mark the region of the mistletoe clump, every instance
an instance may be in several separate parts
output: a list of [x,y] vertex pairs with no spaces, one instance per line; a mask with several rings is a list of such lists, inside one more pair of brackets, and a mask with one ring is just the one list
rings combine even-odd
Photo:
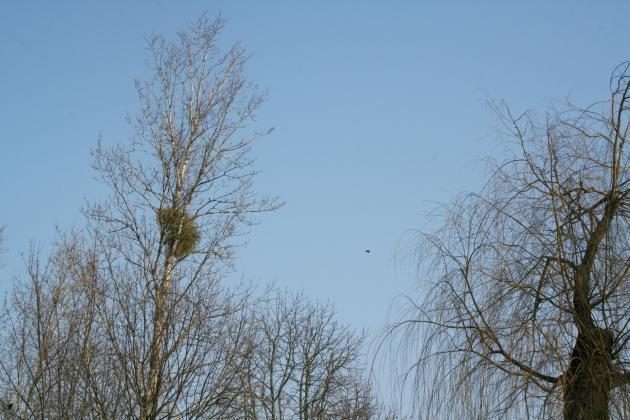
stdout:
[[194,251],[200,239],[199,229],[195,221],[184,209],[174,208],[160,208],[157,213],[157,221],[162,231],[165,243],[170,247],[172,255],[180,259]]

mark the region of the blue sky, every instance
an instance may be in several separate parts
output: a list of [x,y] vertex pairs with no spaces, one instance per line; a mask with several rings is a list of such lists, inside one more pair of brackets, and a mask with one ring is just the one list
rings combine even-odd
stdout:
[[411,251],[408,230],[432,228],[427,212],[462,190],[477,190],[483,184],[484,156],[501,157],[496,119],[487,105],[488,100],[505,100],[516,112],[548,106],[553,99],[568,98],[581,105],[606,97],[610,69],[628,57],[627,36],[628,2],[542,2],[268,1],[164,1],[110,1],[2,2],[0,17],[0,121],[3,127],[0,136],[0,223],[7,226],[0,290],[7,291],[13,277],[23,271],[20,255],[32,240],[45,246],[54,238],[55,224],[63,228],[81,224],[80,209],[86,199],[101,198],[106,191],[94,181],[90,167],[90,151],[100,134],[107,143],[126,142],[131,133],[124,116],[134,114],[138,106],[133,80],[149,78],[145,37],[156,32],[171,37],[206,10],[210,17],[221,12],[228,22],[221,39],[226,46],[240,40],[251,55],[248,77],[269,91],[270,99],[256,120],[259,128],[276,127],[256,148],[260,173],[255,189],[263,194],[278,195],[287,205],[276,213],[263,216],[249,236],[249,245],[238,254],[238,275],[263,285],[273,281],[282,287],[302,289],[314,299],[334,301],[342,321],[375,331],[383,326],[392,298],[414,286],[410,264],[397,264]]

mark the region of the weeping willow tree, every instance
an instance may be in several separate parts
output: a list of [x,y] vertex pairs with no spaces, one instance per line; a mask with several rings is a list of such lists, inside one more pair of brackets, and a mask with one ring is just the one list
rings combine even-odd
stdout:
[[621,419],[630,417],[630,282],[627,275],[630,269],[630,174],[624,150],[629,127],[630,63],[624,63],[612,73],[610,99],[582,109],[571,106],[542,116],[530,112],[516,117],[505,107],[496,107],[508,130],[507,143],[515,154],[496,166],[482,192],[464,195],[441,210],[441,229],[418,235],[419,298],[408,297],[401,305],[401,317],[387,332],[407,365],[403,377],[414,394],[417,412],[431,418],[510,418]]

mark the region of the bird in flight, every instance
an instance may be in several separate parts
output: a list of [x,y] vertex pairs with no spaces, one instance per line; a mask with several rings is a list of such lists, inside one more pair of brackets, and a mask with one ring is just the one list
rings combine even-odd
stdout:
[[366,248],[365,253],[369,253],[372,251],[368,249],[367,250]]

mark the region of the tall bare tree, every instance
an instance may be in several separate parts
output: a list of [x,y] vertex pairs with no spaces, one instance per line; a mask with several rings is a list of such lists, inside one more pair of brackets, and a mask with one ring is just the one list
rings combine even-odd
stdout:
[[209,21],[203,17],[173,44],[158,35],[149,41],[155,78],[138,86],[141,111],[135,122],[136,135],[129,147],[96,148],[94,166],[102,180],[111,188],[112,195],[108,202],[92,206],[87,212],[100,261],[98,282],[102,298],[95,306],[106,331],[111,368],[121,372],[125,381],[118,386],[125,395],[129,413],[142,419],[178,416],[222,416],[236,379],[227,367],[236,360],[242,339],[243,323],[238,317],[245,301],[220,285],[221,273],[231,265],[233,249],[245,228],[253,222],[252,214],[277,208],[277,201],[256,198],[251,189],[255,173],[249,151],[253,142],[263,134],[245,130],[265,98],[242,77],[247,56],[238,44],[223,54],[217,44],[217,36],[223,24],[222,20]]
[[416,409],[428,417],[509,418],[621,419],[630,417],[630,370],[629,330],[630,316],[629,169],[624,149],[629,127],[630,64],[624,63],[612,73],[610,99],[582,109],[573,106],[541,116],[529,112],[515,118],[505,106],[497,107],[507,129],[515,155],[495,167],[482,193],[464,195],[442,211],[442,228],[433,233],[420,233],[418,250],[422,299],[409,298],[399,322],[388,331],[398,345],[405,345],[405,357],[411,364],[404,377],[419,400]]

